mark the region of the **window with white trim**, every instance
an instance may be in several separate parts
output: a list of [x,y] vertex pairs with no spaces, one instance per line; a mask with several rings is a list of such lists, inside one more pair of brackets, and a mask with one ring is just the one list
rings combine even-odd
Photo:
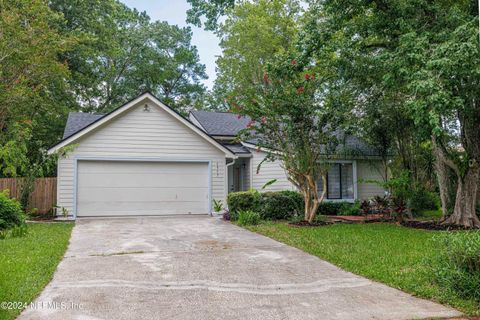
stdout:
[[[354,188],[353,167],[353,163],[333,163],[327,175],[327,188],[326,199],[331,200],[354,200]],[[321,194],[323,189],[323,184],[321,178],[318,184],[318,193]]]

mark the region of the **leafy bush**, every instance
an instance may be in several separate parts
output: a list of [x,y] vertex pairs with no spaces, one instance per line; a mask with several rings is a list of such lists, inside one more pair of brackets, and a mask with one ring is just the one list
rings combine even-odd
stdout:
[[23,224],[25,221],[24,213],[23,213],[21,205],[16,199],[9,198],[9,194],[8,190],[3,190],[5,191],[0,192],[0,230],[7,229],[14,227],[14,226]]
[[260,213],[261,217],[264,219],[276,220],[281,219],[289,219],[293,216],[302,213],[304,208],[304,203],[303,196],[298,192],[286,190],[283,191],[259,193],[258,191],[250,190],[252,191],[230,193],[227,198],[227,203],[231,213],[248,210]]
[[433,264],[436,283],[448,291],[456,294],[460,297],[469,299],[473,299],[480,302],[480,232],[471,231],[473,232],[458,232],[440,236],[436,240],[438,244],[439,252],[437,259]]
[[230,212],[238,212],[241,210],[249,210],[253,211],[258,212],[260,208],[261,196],[260,192],[253,190],[242,192],[235,192],[228,194],[227,199],[227,204]]
[[418,188],[411,193],[408,199],[407,203],[409,208],[415,213],[419,213],[424,210],[437,210],[440,206],[440,202],[439,197],[436,193],[430,192],[422,188]]
[[332,202],[324,201],[319,205],[318,214],[325,215],[357,215],[361,214],[360,210],[360,206],[359,204],[342,201],[343,202]]
[[339,215],[346,216],[355,216],[360,215],[362,214],[361,205],[359,201],[355,201],[354,203],[346,203],[348,202],[343,203],[340,209]]
[[284,190],[286,191],[274,192],[266,192],[261,195],[261,199],[260,214],[263,219],[272,220],[290,219],[292,217],[298,215],[302,213],[304,209],[304,201],[303,197],[300,193],[292,191]]
[[259,213],[249,210],[240,210],[238,213],[238,224],[243,225],[241,226],[252,225],[256,225],[260,222],[261,218]]

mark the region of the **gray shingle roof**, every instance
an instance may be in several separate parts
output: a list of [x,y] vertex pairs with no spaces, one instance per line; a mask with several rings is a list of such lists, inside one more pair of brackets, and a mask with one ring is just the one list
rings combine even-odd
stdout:
[[[192,111],[193,115],[207,132],[211,135],[216,136],[236,136],[240,130],[244,129],[250,120],[250,117],[244,117],[238,118],[237,114],[226,112],[193,111]],[[340,130],[335,134],[341,143],[337,148],[337,152],[341,153],[343,151],[352,154],[367,156],[376,156],[380,153],[361,138],[351,135],[344,136],[344,132]],[[258,139],[252,137],[247,143],[255,144],[258,143]]]
[[63,140],[69,137],[87,126],[96,121],[104,116],[104,114],[95,114],[76,112],[70,112],[68,116],[67,122],[64,131]]
[[192,114],[198,121],[206,131],[209,135],[224,136],[236,136],[240,130],[245,129],[250,119],[249,117],[242,117],[238,118],[237,114],[226,112],[193,111],[192,110]]
[[250,154],[250,151],[240,143],[236,143],[234,144],[230,143],[220,142],[231,151],[236,154]]
[[[191,112],[209,135],[218,136],[236,136],[240,130],[244,129],[250,120],[248,117],[242,117],[239,119],[236,114],[223,112],[193,111]],[[95,114],[76,112],[69,113],[64,133],[63,139],[67,138],[91,124],[104,116],[104,114]],[[345,136],[344,144],[337,146],[337,152],[344,150],[350,153],[367,156],[374,156],[378,155],[378,151],[360,138],[352,135]],[[238,143],[235,144],[220,142],[235,154],[249,154],[249,149]],[[247,143],[256,144],[257,139],[253,138]],[[343,133],[340,132],[336,134],[341,142]]]

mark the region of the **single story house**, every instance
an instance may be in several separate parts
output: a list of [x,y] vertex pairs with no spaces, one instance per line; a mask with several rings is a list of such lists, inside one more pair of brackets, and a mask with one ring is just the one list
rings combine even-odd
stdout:
[[[278,179],[262,191],[294,189],[279,161],[263,163],[258,174],[256,168],[266,155],[264,151],[258,150],[254,143],[234,142],[237,133],[246,126],[248,119],[240,118],[231,113],[192,111],[187,119],[164,104],[150,93],[145,93],[107,114],[69,113],[63,139],[49,150],[50,155],[67,146],[71,146],[66,156],[59,159],[58,168],[57,205],[67,210],[71,217],[142,215],[206,214],[212,212],[212,199],[225,201],[228,193],[252,188],[260,190],[271,179]],[[385,192],[374,183],[362,183],[358,181],[381,179],[380,161],[366,144],[355,138],[350,138],[349,145],[365,150],[367,154],[361,157],[340,159],[333,164],[328,177],[328,201],[351,201],[368,198]]]

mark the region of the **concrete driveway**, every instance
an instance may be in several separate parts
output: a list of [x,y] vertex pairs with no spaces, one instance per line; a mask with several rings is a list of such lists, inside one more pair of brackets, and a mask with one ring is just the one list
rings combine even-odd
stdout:
[[456,311],[410,295],[344,271],[313,256],[265,237],[247,231],[215,218],[185,216],[185,217],[94,219],[81,219],[77,221],[68,250],[53,279],[36,301],[35,306],[22,313],[20,319],[238,319],[406,319],[451,317],[461,315]]

